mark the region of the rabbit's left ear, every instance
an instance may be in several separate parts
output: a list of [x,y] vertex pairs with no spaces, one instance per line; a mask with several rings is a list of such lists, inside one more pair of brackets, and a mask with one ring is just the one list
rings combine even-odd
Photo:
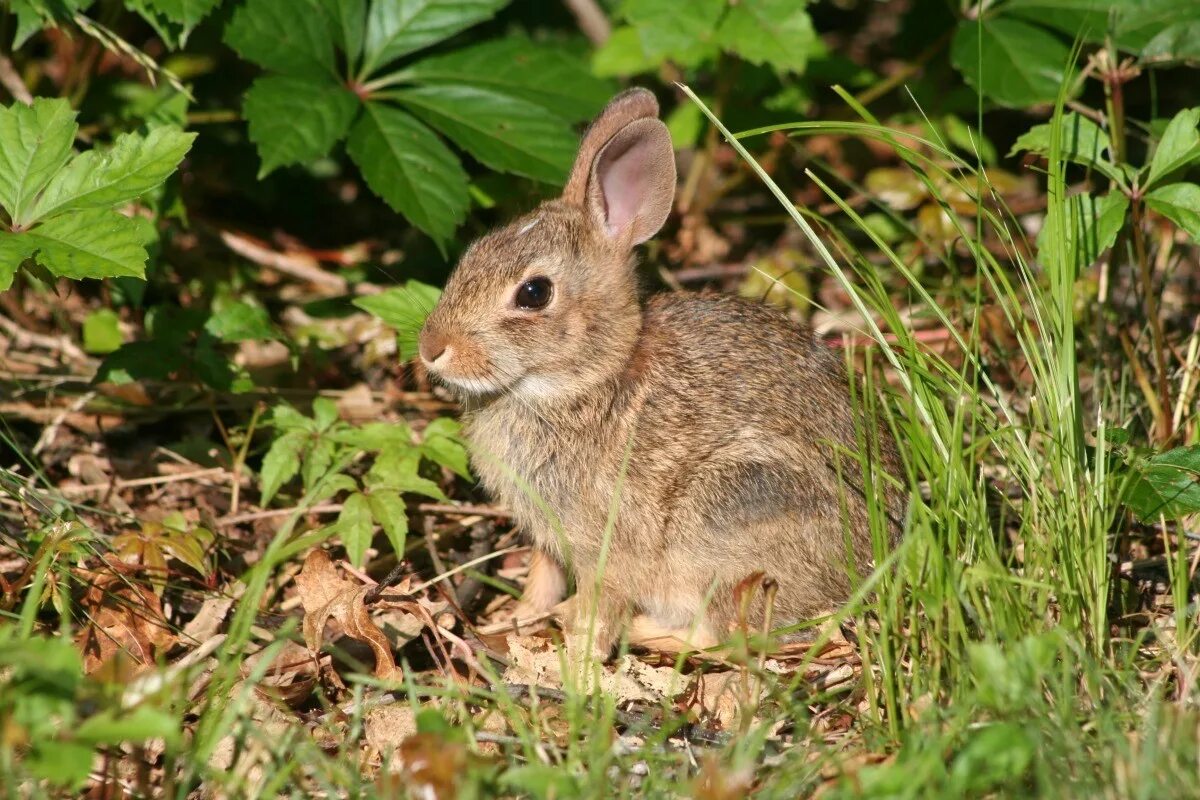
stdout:
[[585,204],[610,237],[631,247],[647,240],[657,233],[668,217],[674,197],[676,177],[673,149],[669,132],[665,124],[654,116],[631,122],[616,133],[603,147],[595,157],[588,180]]

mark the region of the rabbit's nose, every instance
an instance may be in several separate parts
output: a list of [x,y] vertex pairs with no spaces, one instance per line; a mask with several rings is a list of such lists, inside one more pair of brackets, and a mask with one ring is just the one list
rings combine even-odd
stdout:
[[447,336],[427,329],[420,332],[418,344],[418,348],[421,359],[428,366],[432,366],[447,352],[449,343]]

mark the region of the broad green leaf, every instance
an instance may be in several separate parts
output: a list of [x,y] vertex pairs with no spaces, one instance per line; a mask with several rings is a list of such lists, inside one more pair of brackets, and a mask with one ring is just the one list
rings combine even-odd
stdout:
[[1037,241],[1039,253],[1045,258],[1055,250],[1051,245],[1056,236],[1065,235],[1067,239],[1067,254],[1068,264],[1076,274],[1096,261],[1105,250],[1112,246],[1124,222],[1130,200],[1120,191],[1110,191],[1107,195],[1098,198],[1089,194],[1076,195],[1067,199],[1065,210],[1065,234],[1058,232],[1058,224],[1047,224],[1039,234]]
[[333,441],[326,437],[322,436],[313,441],[310,448],[305,452],[300,471],[302,482],[305,490],[311,490],[329,472],[335,455],[336,445]]
[[1191,236],[1196,242],[1200,244],[1200,185],[1189,183],[1174,183],[1154,189],[1146,195],[1145,202],[1150,208],[1168,218]]
[[429,124],[442,132],[484,164],[496,170],[514,173],[553,184],[563,183],[577,151],[577,138],[562,118],[528,101],[472,86],[445,84],[395,92],[393,96]]
[[260,341],[278,338],[277,333],[266,310],[261,307],[240,301],[222,303],[204,325],[205,330],[225,342]]
[[7,210],[15,224],[22,225],[27,221],[27,212],[37,196],[69,158],[77,126],[74,112],[66,100],[58,99],[36,98],[32,106],[16,103],[7,108],[0,108],[0,206]]
[[336,402],[329,397],[319,396],[314,399],[312,404],[314,421],[319,432],[329,431],[339,419],[339,412]]
[[390,288],[378,294],[356,298],[353,302],[356,306],[378,317],[397,332],[398,357],[405,362],[417,354],[417,338],[427,316],[432,310],[440,296],[440,289],[410,279],[405,285]]
[[34,743],[26,762],[33,774],[56,785],[74,789],[80,788],[88,778],[91,770],[94,753],[92,746],[68,741],[43,741]]
[[4,5],[13,13],[17,20],[12,43],[12,50],[19,48],[32,36],[47,27],[53,28],[70,21],[74,13],[89,7],[95,0],[8,0]]
[[1149,174],[1146,184],[1147,188],[1176,171],[1200,159],[1200,132],[1197,128],[1200,123],[1200,106],[1181,111],[1171,120],[1156,148],[1150,164]]
[[192,30],[220,4],[221,0],[125,0],[126,7],[136,11],[153,26],[168,43],[183,46]]
[[303,430],[293,429],[286,432],[274,441],[264,458],[260,472],[261,490],[260,506],[267,506],[281,487],[297,475],[300,468],[300,453],[310,440],[309,435]]
[[475,86],[501,94],[526,100],[541,106],[569,121],[589,119],[599,111],[613,94],[614,86],[611,82],[592,75],[583,60],[559,47],[534,42],[518,32],[480,44],[423,59],[401,72],[405,80],[425,84],[454,84]]
[[161,710],[142,705],[119,716],[113,710],[105,710],[83,721],[72,734],[77,741],[96,745],[113,745],[125,742],[144,742],[151,739],[162,739],[171,744],[177,743],[180,739],[180,721]]
[[154,236],[153,225],[142,217],[127,217],[108,209],[89,209],[69,212],[51,217],[23,235],[29,238],[37,249],[36,261],[55,275],[76,279],[127,276],[143,278],[147,255],[145,246]]
[[363,450],[376,451],[391,448],[408,448],[413,446],[411,431],[404,422],[371,422],[358,427],[350,427],[330,434],[331,438],[338,443],[350,445]]
[[365,477],[365,482],[373,491],[377,489],[387,489],[403,493],[410,492],[427,496],[440,501],[448,500],[438,484],[419,475],[420,453],[412,448],[402,450],[385,450],[380,453]]
[[107,308],[102,308],[90,313],[85,319],[82,328],[83,347],[87,352],[95,354],[105,354],[113,352],[120,348],[123,343],[119,325],[119,318],[115,311]]
[[[1061,156],[1066,160],[1092,167],[1106,176],[1124,185],[1124,180],[1119,170],[1111,161],[1111,144],[1108,134],[1093,121],[1075,112],[1070,112],[1062,115],[1061,121],[1060,148]],[[1030,151],[1049,157],[1051,148],[1052,124],[1046,123],[1035,126],[1017,139],[1010,152],[1010,156],[1022,151]]]
[[346,497],[336,523],[337,530],[350,562],[356,566],[362,566],[368,548],[374,533],[374,527],[371,507],[366,497],[361,493],[356,492]]
[[368,73],[401,57],[443,40],[475,24],[491,18],[499,9],[508,4],[509,0],[375,0],[368,13],[366,33],[364,71]]
[[300,430],[316,434],[317,430],[315,422],[302,414],[293,407],[284,402],[272,408],[270,418],[270,424],[280,430]]
[[659,59],[650,57],[643,48],[641,37],[636,27],[629,25],[616,28],[605,43],[596,50],[592,59],[592,70],[599,77],[620,77],[636,75],[654,70],[659,65]]
[[703,115],[698,105],[691,103],[681,103],[674,108],[667,117],[665,121],[671,136],[672,143],[676,149],[685,149],[695,146],[703,129],[704,121]]
[[0,291],[4,291],[10,288],[14,277],[21,264],[36,251],[36,244],[27,236],[0,231]]
[[[317,0],[248,0],[235,13],[226,29],[225,42],[243,57],[267,69],[310,79],[337,78],[334,45],[327,19]],[[297,97],[297,105],[305,101]]]
[[366,26],[367,0],[321,0],[321,4],[334,28],[335,35],[353,68],[362,53],[363,42]]
[[1135,477],[1128,490],[1126,501],[1133,512],[1144,522],[1155,522],[1161,517],[1177,519],[1200,511],[1200,445],[1178,448],[1146,458],[1133,467]]
[[359,105],[357,97],[342,85],[329,80],[315,81],[284,76],[264,76],[256,79],[246,94],[243,103],[243,112],[248,122],[250,138],[255,144],[262,162],[257,176],[261,179],[280,166],[311,162],[326,155],[347,132]]
[[803,73],[810,54],[817,43],[817,37],[810,17],[802,3],[795,0],[742,0],[731,5],[717,32],[718,44],[754,64],[767,64],[782,72]]
[[966,21],[960,24],[952,42],[951,57],[955,66],[978,92],[1002,105],[1016,107],[1053,102],[1057,97],[1070,53],[1068,46],[1055,36],[1042,29],[1014,19],[998,18],[983,21]]
[[368,185],[394,209],[429,234],[442,249],[465,217],[469,204],[468,179],[456,156],[423,124],[409,114],[396,108],[374,102],[367,102],[363,113],[353,127],[346,148],[360,169]]
[[403,558],[406,537],[408,530],[408,518],[406,504],[398,492],[385,490],[369,492],[366,496],[372,515],[383,529],[393,547],[397,558]]
[[726,6],[725,0],[693,0],[683,3],[673,0],[627,0],[622,7],[623,15],[636,28],[645,54],[656,62],[671,59],[685,66],[695,66],[716,53],[715,32]]
[[1085,42],[1102,42],[1109,27],[1110,11],[1114,4],[1113,0],[1010,0],[1003,7],[1005,15],[1016,17],[1038,25],[1052,28],[1072,38],[1080,35]]
[[[1172,38],[1185,33],[1197,19],[1197,8],[1194,0],[1113,0],[1112,4],[1116,10],[1116,41],[1119,48],[1147,55],[1145,51],[1165,33]],[[1195,52],[1196,42],[1186,43],[1186,48]]]
[[29,214],[30,221],[69,210],[107,208],[136,198],[159,185],[173,173],[189,149],[196,135],[170,126],[161,126],[153,129],[146,136],[130,133],[119,136],[113,146],[106,150],[93,149],[75,156],[49,183]]
[[448,468],[466,479],[471,479],[468,454],[459,437],[460,427],[459,423],[449,417],[441,417],[430,422],[422,433],[422,441],[421,450],[423,455],[438,464]]
[[1140,51],[1141,59],[1145,62],[1158,64],[1184,61],[1193,62],[1200,61],[1200,19],[1193,18],[1169,25],[1158,32]]

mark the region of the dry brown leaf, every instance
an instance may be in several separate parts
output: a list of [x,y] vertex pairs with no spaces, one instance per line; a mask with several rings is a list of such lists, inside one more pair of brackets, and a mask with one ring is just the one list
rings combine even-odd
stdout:
[[417,733],[416,715],[411,706],[404,703],[395,703],[372,709],[367,712],[364,719],[364,734],[368,745],[380,755],[381,759],[388,758],[384,765],[387,769],[401,769],[400,749],[405,740]]
[[[285,704],[292,707],[298,707],[307,701],[316,685],[320,670],[314,652],[294,642],[287,642],[273,657],[266,667],[262,678],[254,687],[257,694],[264,699]],[[244,661],[241,669],[243,676],[248,678],[261,664],[267,651],[263,650],[250,656]]]
[[153,664],[156,654],[166,650],[175,642],[175,638],[163,614],[159,599],[150,589],[135,582],[132,578],[112,571],[86,573],[82,579],[90,585],[80,602],[89,622],[79,632],[75,642],[83,655],[85,672],[90,674],[121,652],[140,665]]
[[388,638],[371,619],[363,599],[371,587],[358,585],[341,577],[326,551],[317,549],[310,552],[305,560],[303,569],[296,578],[305,611],[302,627],[305,641],[309,649],[315,653],[320,651],[324,628],[331,617],[338,621],[347,636],[363,642],[372,649],[375,659],[374,675],[383,680],[400,678]]

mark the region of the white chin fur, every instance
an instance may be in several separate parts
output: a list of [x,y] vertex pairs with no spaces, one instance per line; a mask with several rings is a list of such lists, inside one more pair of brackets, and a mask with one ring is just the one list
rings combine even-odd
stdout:
[[493,394],[503,391],[503,387],[493,381],[475,378],[439,376],[442,381],[454,389],[473,395],[480,395]]

